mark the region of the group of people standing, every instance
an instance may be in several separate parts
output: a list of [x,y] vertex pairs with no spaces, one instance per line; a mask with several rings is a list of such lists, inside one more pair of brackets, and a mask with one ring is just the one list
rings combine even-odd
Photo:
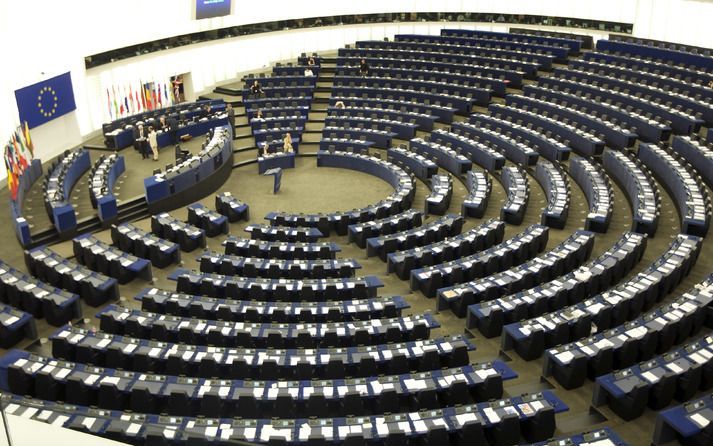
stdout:
[[[146,159],[152,156],[154,161],[158,161],[158,136],[157,129],[152,125],[145,126],[143,122],[136,123],[137,124],[134,136],[134,147],[142,155],[142,159]],[[160,130],[171,133],[172,129],[165,116],[161,116],[158,123],[156,124]]]

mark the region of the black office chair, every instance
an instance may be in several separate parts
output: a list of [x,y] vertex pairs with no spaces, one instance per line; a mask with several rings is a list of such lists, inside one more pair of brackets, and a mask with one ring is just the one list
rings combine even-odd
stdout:
[[388,373],[391,375],[397,375],[407,373],[410,371],[410,367],[408,358],[404,354],[398,353],[393,355],[391,359],[388,363]]
[[198,374],[200,377],[207,378],[219,377],[220,375],[219,368],[217,363],[214,358],[210,357],[203,357],[200,362],[198,368]]
[[217,390],[212,390],[202,396],[200,410],[200,415],[213,418],[218,418],[222,416],[223,410],[223,401],[221,397],[217,392]]
[[274,349],[281,348],[283,345],[283,339],[281,334],[277,332],[272,332],[268,334],[266,342],[266,347],[270,349]]
[[325,368],[325,379],[337,379],[345,377],[345,367],[343,361],[340,359],[330,358],[330,359]]
[[139,385],[135,385],[130,394],[130,407],[132,411],[143,413],[148,413],[155,412],[153,396],[148,388]]
[[256,418],[256,414],[260,413],[258,410],[257,403],[255,397],[251,395],[243,395],[238,398],[234,411],[236,416],[243,418],[252,419]]
[[296,348],[301,349],[305,349],[314,347],[314,343],[313,338],[308,332],[299,332],[295,340],[295,344]]
[[434,427],[427,432],[425,440],[424,445],[429,446],[435,446],[446,445],[450,443],[449,435],[447,429],[443,426]]
[[173,390],[168,397],[166,411],[171,414],[179,416],[189,416],[193,414],[192,408],[191,401],[187,393],[183,390]]
[[289,395],[278,395],[275,401],[273,406],[272,417],[279,418],[294,418],[295,414],[295,406],[294,401],[292,396],[288,394]]
[[333,347],[335,348],[340,346],[340,338],[336,331],[328,331],[324,333],[324,335],[321,344],[324,347]]
[[360,359],[356,374],[357,377],[368,377],[375,376],[379,374],[378,367],[376,361],[373,357],[369,356],[365,356]]
[[346,393],[343,399],[342,404],[342,409],[344,414],[348,416],[361,416],[364,412],[364,402],[359,392],[353,390]]
[[280,371],[279,366],[275,360],[267,360],[262,363],[260,370],[260,379],[265,380],[278,380],[280,377]]
[[318,418],[325,418],[329,416],[329,410],[326,398],[322,392],[318,391],[310,395],[307,401],[306,407],[307,413]]
[[396,413],[400,412],[400,406],[399,397],[397,393],[394,389],[390,389],[382,392],[379,398],[376,403],[378,412],[389,413]]

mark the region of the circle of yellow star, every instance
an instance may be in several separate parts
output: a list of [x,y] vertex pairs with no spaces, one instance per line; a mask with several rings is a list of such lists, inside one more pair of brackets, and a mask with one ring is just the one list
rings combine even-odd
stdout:
[[[52,87],[46,86],[40,90],[38,97],[38,108],[40,113],[45,117],[50,117],[55,114],[58,106],[58,99],[56,91]],[[45,103],[51,101],[51,107],[50,104]]]

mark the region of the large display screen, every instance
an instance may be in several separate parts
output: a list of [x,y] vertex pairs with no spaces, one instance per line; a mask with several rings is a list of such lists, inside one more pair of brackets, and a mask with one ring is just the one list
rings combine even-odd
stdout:
[[195,9],[195,19],[203,19],[223,16],[231,14],[231,0],[196,0]]

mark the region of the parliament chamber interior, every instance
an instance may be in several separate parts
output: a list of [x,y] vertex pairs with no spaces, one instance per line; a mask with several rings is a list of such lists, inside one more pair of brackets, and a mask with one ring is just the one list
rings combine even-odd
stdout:
[[[0,445],[198,445],[413,446],[536,445],[540,446],[713,445],[713,247],[708,242],[713,179],[713,2],[685,0],[535,0],[303,2],[268,0],[255,4],[226,0],[40,2],[3,2],[0,8],[7,76],[0,106],[5,143],[0,238]],[[82,11],[61,24],[69,6]],[[48,31],[28,36],[27,26]]]

